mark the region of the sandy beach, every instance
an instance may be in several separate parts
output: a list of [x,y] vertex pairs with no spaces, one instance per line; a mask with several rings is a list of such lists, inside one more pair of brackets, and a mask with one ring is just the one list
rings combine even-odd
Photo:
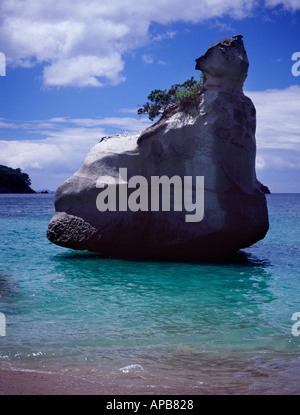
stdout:
[[38,370],[29,368],[4,365],[0,366],[0,395],[120,395],[223,395],[299,395],[299,375],[296,367],[285,368],[277,362],[270,363],[266,367],[262,368],[255,367],[249,368],[243,374],[234,372],[229,376],[214,374],[203,376],[203,381],[195,383],[179,379],[171,379],[167,376],[161,377],[147,377],[137,374],[126,377],[118,375],[113,376],[90,371],[69,369],[59,370]]
[[54,373],[19,370],[7,368],[0,368],[0,395],[73,395],[96,394],[108,394],[113,392],[107,388],[104,388],[101,384],[90,382],[86,380],[83,382],[79,379],[67,374]]
[[194,393],[180,385],[166,388],[158,385],[149,385],[148,381],[142,378],[128,379],[109,379],[104,376],[94,375],[83,373],[77,373],[65,371],[50,372],[19,368],[0,367],[0,395],[134,395],[138,394],[143,395],[149,395],[162,394],[173,395],[192,394]]

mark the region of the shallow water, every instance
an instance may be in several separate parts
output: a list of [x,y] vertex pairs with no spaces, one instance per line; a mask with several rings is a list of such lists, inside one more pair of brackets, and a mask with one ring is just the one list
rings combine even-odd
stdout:
[[292,314],[300,311],[300,238],[299,234],[300,194],[273,194],[267,196],[270,219],[270,229],[265,239],[229,258],[225,261],[176,263],[105,258],[89,252],[76,252],[53,245],[45,237],[47,226],[54,212],[52,195],[0,195],[1,250],[0,255],[0,311],[6,315],[6,337],[0,337],[0,363],[32,370],[49,371],[57,370],[70,372],[84,376],[99,375],[110,381],[144,385],[149,388],[167,390],[175,386],[185,392],[232,393],[267,392],[300,393],[300,337],[292,335]]

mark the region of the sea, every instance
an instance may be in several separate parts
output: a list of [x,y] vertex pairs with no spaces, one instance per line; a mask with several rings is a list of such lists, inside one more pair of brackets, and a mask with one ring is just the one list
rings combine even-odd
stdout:
[[56,246],[46,239],[47,226],[54,213],[54,194],[15,195],[1,194],[0,199],[0,316],[2,320],[2,335],[0,339],[0,367],[43,373],[69,373],[83,381],[88,377],[102,380],[102,384],[127,385],[134,393],[142,384],[146,393],[159,394],[174,391],[190,394],[300,394],[300,194],[267,194],[270,228],[265,238],[254,245],[222,260],[198,262],[149,261],[106,257],[86,251],[76,251]]

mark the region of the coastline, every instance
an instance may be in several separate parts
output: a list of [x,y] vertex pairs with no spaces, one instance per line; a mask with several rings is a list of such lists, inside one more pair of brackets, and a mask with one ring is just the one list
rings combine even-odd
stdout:
[[72,376],[68,376],[67,374],[61,375],[60,373],[36,371],[28,369],[13,369],[0,367],[0,395],[70,395],[93,394],[103,394],[109,393],[101,387],[97,387],[89,382],[75,382]]
[[[65,371],[61,371],[51,372],[20,368],[0,367],[0,395],[99,395],[146,394],[146,390],[142,385],[136,389],[131,390],[130,386],[125,384],[119,385],[102,377],[96,375],[76,374]],[[152,391],[147,393],[154,393]]]
[[229,373],[213,373],[204,375],[201,382],[194,382],[179,378],[173,379],[168,376],[144,376],[137,373],[128,377],[124,376],[100,373],[82,369],[64,369],[38,370],[26,367],[17,367],[9,365],[0,365],[0,396],[9,395],[96,395],[100,396],[141,395],[171,395],[175,396],[218,395],[299,395],[299,365],[295,361],[285,362],[273,359],[263,366],[250,365],[246,368],[240,367],[240,371],[236,369]]
[[149,380],[140,376],[136,376],[129,378],[115,378],[83,371],[61,370],[48,371],[25,368],[21,368],[0,366],[0,396],[9,395],[14,395],[18,396],[27,395],[97,395],[101,396],[140,395],[195,395],[216,394],[216,392],[209,392],[205,389],[196,390],[187,385],[184,386],[181,382],[176,385],[162,385],[155,382],[149,382]]

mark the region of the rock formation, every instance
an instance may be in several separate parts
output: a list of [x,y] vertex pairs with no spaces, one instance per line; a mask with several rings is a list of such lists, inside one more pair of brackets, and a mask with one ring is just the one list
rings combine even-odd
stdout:
[[[238,35],[212,46],[205,55],[196,60],[196,68],[204,73],[206,80],[204,91],[189,103],[175,105],[166,110],[160,120],[139,135],[121,135],[105,138],[91,149],[79,170],[57,189],[55,199],[56,213],[48,225],[47,237],[51,242],[77,250],[88,250],[106,255],[164,259],[208,259],[220,256],[251,245],[264,237],[269,227],[266,199],[256,178],[255,167],[256,144],[255,140],[256,112],[252,101],[242,93],[243,82],[246,78],[249,64],[242,37]],[[160,201],[153,201],[154,179],[163,177],[179,179],[174,185],[164,187]],[[183,183],[182,192],[177,192],[179,184]],[[181,202],[185,195],[187,203]],[[195,208],[194,218],[191,208]]]

